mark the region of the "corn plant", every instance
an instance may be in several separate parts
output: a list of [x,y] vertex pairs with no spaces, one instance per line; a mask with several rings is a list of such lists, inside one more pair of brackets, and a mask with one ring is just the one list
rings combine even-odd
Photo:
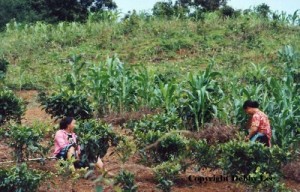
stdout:
[[158,87],[154,90],[155,96],[158,101],[158,103],[161,103],[161,107],[165,108],[167,112],[171,112],[178,104],[180,89],[179,85],[172,82],[168,84],[166,84],[160,83]]
[[139,106],[143,106],[156,107],[158,104],[156,100],[155,101],[154,89],[155,91],[154,79],[155,77],[154,72],[149,70],[145,68],[142,68],[137,71],[136,72],[135,79],[136,77],[136,87],[137,91],[138,103]]
[[129,111],[136,106],[136,90],[134,86],[135,82],[135,78],[129,71],[125,69],[123,63],[119,62],[121,61],[115,57],[108,59],[105,64],[94,65],[89,69],[87,86],[90,91],[95,105],[97,106],[99,114],[102,115],[106,113],[119,112]]
[[62,81],[59,85],[65,86],[69,88],[67,89],[70,90],[74,91],[74,93],[80,92],[83,90],[84,90],[85,85],[83,80],[85,80],[81,71],[86,64],[85,62],[81,62],[82,58],[82,56],[80,55],[71,55],[69,59],[69,64],[71,68],[69,73],[67,73],[64,77],[64,81]]
[[220,111],[219,109],[218,118],[219,118],[228,123],[233,124],[239,125],[243,123],[244,122],[246,118],[244,114],[244,112],[242,108],[243,102],[248,99],[250,99],[244,94],[242,94],[242,89],[238,88],[241,86],[235,78],[232,82],[222,85],[222,88],[226,91],[224,91],[227,96],[223,98],[223,99],[219,105]]
[[189,89],[183,89],[183,92],[185,95],[184,99],[181,105],[183,106],[180,113],[184,120],[187,122],[188,114],[192,114],[191,118],[194,120],[194,124],[190,129],[195,129],[199,131],[202,126],[202,129],[205,122],[209,122],[212,118],[217,112],[217,103],[222,99],[223,95],[222,89],[220,87],[217,82],[214,78],[220,74],[220,73],[212,71],[213,63],[212,63],[206,68],[205,72],[199,75],[189,74],[188,79]]
[[294,86],[287,81],[285,82],[281,82],[270,78],[267,85],[268,88],[273,97],[270,99],[268,104],[265,110],[270,114],[271,124],[273,128],[274,134],[273,133],[274,139],[273,137],[274,142],[280,146],[285,148],[289,147],[293,143],[299,141],[298,131],[297,130],[300,126],[299,118],[300,116],[300,111],[298,107],[299,105],[299,96]]
[[119,17],[119,13],[120,14],[118,11],[102,10],[101,11],[93,12],[89,12],[88,18],[87,22],[90,23],[95,23],[100,21],[105,22],[112,23],[116,22]]

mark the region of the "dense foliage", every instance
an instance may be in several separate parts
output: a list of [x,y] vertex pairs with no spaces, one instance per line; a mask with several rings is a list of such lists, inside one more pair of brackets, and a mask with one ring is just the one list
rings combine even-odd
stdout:
[[43,21],[52,23],[62,21],[85,21],[88,17],[89,10],[93,12],[102,10],[107,9],[116,9],[117,7],[116,3],[112,0],[83,0],[79,1],[73,0],[67,0],[63,1],[55,0],[37,0],[33,1],[29,0],[0,0],[0,30],[4,28],[6,23],[8,23],[12,20],[15,20],[19,22],[30,22]]
[[35,191],[37,190],[39,186],[41,181],[45,179],[46,174],[36,170],[29,169],[27,165],[24,162],[23,164],[15,166],[9,169],[4,169],[0,168],[0,190],[3,191],[15,191],[30,192]]
[[111,125],[106,124],[101,122],[98,122],[94,120],[87,120],[89,121],[81,122],[79,123],[76,129],[76,133],[78,133],[79,140],[78,143],[81,147],[82,152],[81,156],[83,161],[86,162],[90,163],[94,163],[96,162],[98,157],[102,157],[101,158],[105,156],[110,145],[116,146],[121,138],[116,135],[113,131]]
[[121,170],[118,175],[117,175],[115,179],[115,183],[113,184],[120,186],[123,191],[137,192],[137,185],[135,185],[135,178],[134,174],[130,172],[125,170]]
[[0,61],[0,82],[3,78],[4,80],[5,75],[7,71],[8,65],[9,64],[8,61],[3,58],[1,58]]
[[90,103],[87,98],[86,96],[77,94],[69,91],[70,92],[66,91],[54,94],[47,96],[46,97],[45,93],[41,93],[39,96],[40,101],[43,108],[47,113],[51,114],[52,117],[59,118],[66,116],[70,116],[75,118],[78,119],[88,119],[92,117],[93,115],[93,110]]
[[21,122],[21,118],[25,111],[25,105],[23,101],[13,93],[14,92],[4,87],[1,87],[0,92],[0,125],[5,123],[10,120],[14,120],[18,122]]
[[44,157],[47,153],[49,149],[49,147],[44,147],[41,143],[44,139],[45,133],[41,128],[40,126],[25,126],[19,125],[15,124],[17,125],[10,125],[8,129],[4,132],[3,131],[4,137],[4,138],[14,150],[13,153],[14,158],[17,162],[21,162],[29,158],[30,157],[35,157],[39,154],[39,157]]
[[288,162],[291,154],[281,149],[277,146],[275,146],[270,149],[266,147],[259,143],[251,144],[246,143],[238,141],[231,141],[221,146],[221,156],[220,163],[221,167],[227,174],[234,175],[240,174],[247,175],[251,173],[255,173],[258,168],[261,173],[267,173],[271,175],[273,173],[280,173],[281,166]]

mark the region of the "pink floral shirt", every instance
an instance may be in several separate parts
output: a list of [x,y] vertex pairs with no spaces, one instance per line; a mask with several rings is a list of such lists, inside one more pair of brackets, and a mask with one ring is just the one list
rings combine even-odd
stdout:
[[[65,147],[70,144],[68,137],[68,133],[64,130],[58,130],[55,135],[54,144],[55,149],[54,150],[54,154],[55,156]],[[72,138],[75,143],[77,142],[77,137],[75,133],[72,133]],[[80,146],[78,146],[77,151],[80,151]]]
[[253,114],[252,118],[250,120],[250,126],[253,127],[253,126],[257,127],[257,132],[265,134],[267,136],[269,144],[270,147],[271,145],[271,141],[272,133],[268,117],[266,114],[261,111],[257,111],[257,112]]

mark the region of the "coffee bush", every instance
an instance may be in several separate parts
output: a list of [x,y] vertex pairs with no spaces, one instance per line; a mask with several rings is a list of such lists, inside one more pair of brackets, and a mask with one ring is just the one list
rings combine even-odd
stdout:
[[18,122],[21,122],[21,118],[25,111],[25,105],[22,99],[21,99],[15,95],[12,91],[5,88],[0,90],[0,125],[4,124],[5,123],[10,120],[14,120]]

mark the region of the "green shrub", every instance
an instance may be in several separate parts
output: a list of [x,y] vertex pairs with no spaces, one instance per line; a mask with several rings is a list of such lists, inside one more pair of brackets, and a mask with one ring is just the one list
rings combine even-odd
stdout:
[[[149,116],[137,122],[132,122],[129,127],[132,128],[134,132],[134,136],[137,143],[137,148],[141,149],[140,153],[143,158],[148,162],[159,162],[168,160],[175,156],[179,155],[185,151],[187,142],[186,139],[181,136],[177,133],[173,133],[173,132],[182,128],[182,122],[175,113],[159,114],[153,116]],[[155,146],[145,151],[144,149],[151,145],[155,143],[156,141],[157,143]]]
[[138,14],[137,14],[135,10],[133,10],[132,14],[130,14],[125,17],[123,23],[122,21],[123,26],[122,24],[123,29],[122,30],[125,35],[127,35],[134,32],[134,31],[138,31],[138,30],[140,27],[141,19]]
[[252,144],[238,141],[231,141],[221,146],[221,155],[220,159],[219,164],[223,170],[229,174],[234,175],[242,174],[244,175],[248,175],[251,173],[255,173],[256,170],[259,169],[261,173],[265,173],[270,175],[274,173],[279,173],[282,165],[286,163],[289,159],[291,154],[285,151],[277,146],[274,146],[271,148],[266,147],[260,143],[256,143]]
[[188,141],[182,136],[180,134],[173,131],[173,132],[164,133],[160,131],[150,131],[145,134],[141,133],[137,135],[138,141],[138,145],[140,150],[140,154],[142,158],[142,162],[143,161],[147,163],[157,163],[166,161],[186,155],[188,145]]
[[10,120],[14,120],[18,122],[21,122],[21,118],[25,111],[25,106],[23,101],[15,95],[12,91],[5,88],[0,90],[0,125]]
[[158,114],[151,116],[147,116],[141,120],[136,122],[133,121],[128,123],[128,128],[132,129],[136,133],[142,132],[140,133],[146,133],[150,131],[156,131],[167,132],[171,130],[177,130],[182,129],[183,125],[181,120],[176,113],[160,113],[162,114]]
[[18,162],[24,161],[24,158],[29,158],[29,156],[33,156],[37,155],[44,156],[47,152],[46,148],[39,143],[43,140],[44,134],[40,127],[31,127],[14,124],[10,125],[8,129],[4,132],[4,136],[8,143],[10,147],[14,149],[13,153],[16,160]]
[[8,62],[8,61],[3,58],[0,58],[0,81],[2,78],[3,80],[7,71],[7,67],[9,63]]
[[44,93],[40,93],[39,96],[39,100],[43,108],[47,113],[51,114],[51,117],[60,118],[64,117],[65,116],[69,116],[73,117],[77,119],[89,119],[93,117],[93,110],[90,102],[87,97],[87,96],[79,94],[74,93],[76,92],[68,91],[62,91],[64,92],[56,93],[51,94],[53,95],[48,96]]
[[83,122],[79,122],[77,127],[76,128],[76,132],[78,136],[78,141],[82,151],[81,156],[83,161],[90,163],[92,162],[96,162],[97,161],[97,157],[101,157],[105,156],[110,145],[117,145],[120,138],[113,132],[112,127],[113,126],[94,120],[90,120]]
[[179,163],[172,161],[174,162],[168,162],[165,162],[159,165],[154,168],[155,178],[159,183],[158,186],[158,188],[162,189],[162,191],[166,192],[171,191],[171,188],[174,183],[173,182],[177,177],[181,169],[181,165]]
[[249,175],[251,179],[250,181],[246,181],[252,188],[253,190],[258,191],[281,191],[290,192],[290,190],[285,187],[284,182],[283,184],[280,180],[280,177],[277,173],[269,174],[265,172],[261,172],[260,168],[258,167],[254,173],[250,173]]
[[213,168],[214,168],[218,167],[217,163],[218,147],[217,145],[208,145],[208,143],[204,140],[198,140],[200,141],[195,140],[191,140],[189,144],[189,149],[191,153],[191,158],[193,162],[195,162],[199,170],[203,167],[208,168],[208,167]]
[[25,163],[22,164],[8,169],[6,169],[0,168],[0,191],[4,191],[8,192],[12,191],[21,192],[30,192],[35,191],[37,190],[39,186],[41,181],[45,179],[46,174],[35,170],[29,169]]
[[159,162],[164,161],[170,160],[175,158],[179,158],[180,156],[186,152],[187,148],[187,140],[183,137],[181,135],[177,134],[173,133],[175,134],[170,134],[161,139],[161,140],[158,145],[156,150],[158,155],[157,158]]
[[134,178],[134,174],[131,173],[125,170],[121,170],[117,176],[116,176],[114,185],[119,185],[121,187],[122,191],[127,192],[136,192],[137,190],[137,186],[135,184]]

